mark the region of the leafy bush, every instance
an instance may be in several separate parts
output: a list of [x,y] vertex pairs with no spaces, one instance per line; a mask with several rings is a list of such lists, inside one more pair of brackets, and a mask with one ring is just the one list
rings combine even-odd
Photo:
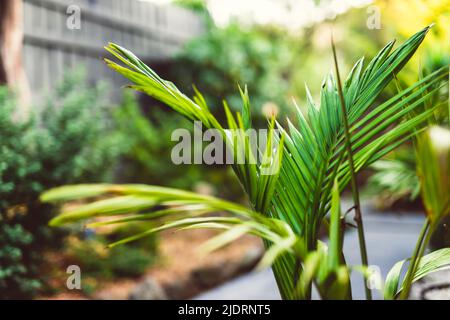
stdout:
[[115,132],[115,125],[111,116],[112,110],[111,105],[108,99],[107,88],[102,84],[90,88],[85,81],[84,72],[74,72],[68,74],[55,90],[55,94],[47,99],[46,103],[38,109],[35,119],[37,134],[39,141],[36,145],[36,154],[41,167],[38,176],[32,177],[43,184],[57,184],[64,180],[68,184],[82,181],[107,180],[111,178],[111,170],[123,148],[123,143]]
[[25,121],[14,120],[15,100],[5,87],[0,90],[0,222],[0,298],[28,298],[36,294],[37,290],[44,287],[43,278],[39,269],[44,251],[49,248],[60,248],[62,231],[56,232],[48,228],[47,224],[54,211],[53,207],[39,202],[39,194],[47,188],[65,183],[77,183],[102,180],[110,173],[110,169],[120,150],[106,114],[107,103],[104,88],[96,87],[90,88],[85,84],[83,73],[74,73],[67,76],[57,88],[55,93]]
[[0,242],[2,246],[0,249],[0,288],[2,292],[0,296],[2,299],[13,298],[23,298],[30,297],[38,290],[42,287],[41,282],[35,278],[37,274],[37,265],[33,264],[29,265],[28,261],[27,253],[22,250],[30,246],[33,241],[33,236],[28,232],[19,224],[10,224],[2,221],[0,225]]
[[111,241],[107,237],[97,236],[95,238],[83,242],[77,241],[69,242],[68,249],[68,257],[83,270],[85,277],[92,277],[97,281],[100,279],[112,279],[118,277],[134,277],[142,275],[151,263],[154,262],[156,246],[154,237],[150,237],[146,239],[146,245],[136,245],[135,243],[110,249],[106,248],[107,243]]
[[22,123],[13,121],[13,116],[15,101],[5,88],[0,89],[0,134],[1,138],[0,153],[0,280],[0,298],[29,298],[43,285],[38,280],[38,266],[40,245],[35,240],[35,236],[41,238],[46,234],[41,227],[47,223],[41,220],[50,218],[49,212],[38,211],[33,218],[36,224],[34,230],[28,230],[23,224],[29,224],[30,219],[26,219],[27,210],[25,202],[35,207],[38,200],[38,194],[44,188],[38,183],[34,183],[30,177],[41,169],[39,163],[34,160],[33,143],[36,138],[32,132],[33,125],[30,120]]
[[[127,245],[113,248],[108,248],[108,244],[121,238],[130,236],[138,232],[143,232],[152,227],[144,223],[139,225],[131,224],[120,227],[113,228],[113,231],[109,228],[97,233],[93,233],[91,229],[87,229],[82,236],[70,236],[66,238],[65,245],[65,252],[67,261],[80,267],[83,272],[83,284],[82,289],[86,295],[92,294],[103,282],[119,278],[132,277],[138,277],[145,273],[149,266],[154,263],[157,256],[157,237],[152,235]],[[84,241],[80,240],[84,237]]]
[[[152,181],[156,184],[167,184],[180,187],[188,188],[192,188],[194,183],[200,179],[202,174],[200,168],[196,166],[185,167],[177,166],[170,161],[171,157],[171,149],[177,142],[171,142],[171,135],[174,130],[185,127],[189,124],[184,118],[174,116],[155,107],[152,111],[151,116],[145,115],[137,101],[134,93],[125,90],[123,101],[121,105],[114,113],[118,131],[122,139],[126,139],[126,148],[122,156],[123,161],[120,169],[119,179],[129,182],[135,182]],[[187,173],[187,178],[181,173]]]

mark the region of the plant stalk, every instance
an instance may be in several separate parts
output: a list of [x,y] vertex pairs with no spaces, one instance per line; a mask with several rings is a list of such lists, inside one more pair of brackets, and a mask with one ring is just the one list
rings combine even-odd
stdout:
[[432,232],[430,226],[430,221],[428,218],[423,226],[417,242],[406,274],[404,282],[403,289],[400,295],[400,299],[404,300],[408,299],[414,276],[421,258],[428,243],[431,237]]
[[[367,253],[364,229],[360,201],[359,192],[356,179],[356,175],[352,153],[350,127],[348,122],[345,98],[344,99],[343,93],[339,70],[336,51],[333,39],[332,41],[332,45],[338,90],[343,118],[345,137],[345,143],[348,155],[352,192],[352,196],[355,208],[355,213],[354,220],[357,225],[359,243],[362,265],[368,267],[368,257]],[[368,286],[367,281],[365,281],[365,292],[367,300],[372,300],[372,293]]]

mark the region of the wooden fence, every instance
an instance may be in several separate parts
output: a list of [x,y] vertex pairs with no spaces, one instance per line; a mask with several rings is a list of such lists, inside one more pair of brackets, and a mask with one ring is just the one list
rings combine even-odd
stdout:
[[124,80],[111,71],[101,62],[101,58],[106,56],[103,46],[111,41],[129,48],[149,63],[168,59],[187,41],[203,32],[203,24],[201,18],[187,10],[172,6],[160,6],[147,2],[136,0],[24,0],[24,63],[33,97],[39,97],[49,91],[62,78],[64,71],[84,66],[88,72],[88,79],[91,83],[105,78],[115,86],[124,85]]

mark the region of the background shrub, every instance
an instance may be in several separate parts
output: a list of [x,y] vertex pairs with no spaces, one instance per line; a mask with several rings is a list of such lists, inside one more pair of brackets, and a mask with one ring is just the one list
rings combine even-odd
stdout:
[[45,288],[43,274],[40,270],[44,251],[50,248],[61,249],[62,232],[48,228],[47,223],[55,213],[53,207],[39,202],[39,194],[47,189],[68,183],[97,182],[111,175],[111,169],[121,148],[118,139],[112,130],[112,122],[107,111],[108,105],[104,87],[88,87],[82,73],[73,73],[67,76],[43,105],[35,108],[33,114],[25,121],[17,121],[14,116],[15,104],[14,98],[4,87],[0,91],[0,269],[0,299],[21,298],[29,298]]
[[[181,128],[193,131],[193,125],[181,116],[164,110],[158,105],[140,106],[134,93],[130,91],[125,91],[123,101],[120,107],[116,108],[114,113],[117,129],[124,145],[118,175],[118,180],[128,183],[149,183],[187,189],[207,189],[201,187],[207,185],[202,181],[208,181],[209,192],[215,193],[214,186],[230,182],[230,185],[235,185],[235,178],[230,169],[223,166],[185,165],[175,165],[171,160],[171,149],[179,142],[172,142],[171,137],[173,130]],[[243,195],[238,186],[227,190],[220,195],[237,199]]]

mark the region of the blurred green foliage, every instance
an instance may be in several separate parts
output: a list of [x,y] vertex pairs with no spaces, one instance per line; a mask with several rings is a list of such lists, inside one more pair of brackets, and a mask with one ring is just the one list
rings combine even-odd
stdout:
[[157,244],[155,236],[146,237],[134,243],[129,244],[108,249],[107,244],[132,235],[135,232],[143,232],[149,228],[148,224],[130,225],[115,230],[114,235],[108,233],[94,236],[88,236],[88,241],[82,241],[74,237],[69,237],[66,242],[66,249],[67,259],[73,263],[79,265],[83,272],[83,283],[88,284],[82,288],[86,294],[92,294],[102,281],[115,279],[123,277],[137,277],[143,274],[155,260],[157,256]]
[[175,58],[170,77],[183,91],[193,93],[192,85],[196,86],[205,97],[209,105],[217,112],[221,111],[222,100],[226,100],[234,110],[239,110],[241,104],[237,86],[247,85],[252,102],[253,118],[262,120],[274,110],[288,116],[294,109],[292,101],[293,97],[302,106],[306,95],[305,84],[314,92],[318,92],[323,80],[323,75],[332,70],[331,49],[331,33],[333,33],[337,47],[342,69],[349,70],[355,60],[365,53],[370,58],[385,41],[382,33],[368,30],[366,26],[367,14],[365,8],[352,10],[340,16],[334,21],[325,21],[319,24],[312,25],[302,30],[286,30],[275,25],[255,26],[245,26],[233,21],[225,27],[217,27],[212,20],[208,22],[206,32],[188,43]]
[[36,144],[36,160],[40,162],[41,169],[36,179],[45,185],[65,183],[77,183],[81,181],[96,181],[111,180],[112,176],[111,170],[116,163],[116,159],[124,147],[116,131],[107,89],[105,85],[100,84],[91,88],[87,83],[83,72],[73,72],[68,74],[55,90],[53,96],[48,98],[45,104],[39,108],[35,117],[36,127],[36,134],[39,140]]
[[401,79],[409,85],[417,79],[417,71],[423,67],[429,70],[435,70],[440,66],[444,66],[450,64],[450,30],[448,27],[450,23],[450,0],[401,0],[391,1],[377,0],[376,4],[380,9],[382,13],[384,34],[395,33],[402,38],[406,38],[415,30],[426,25],[434,24],[432,28],[421,54],[416,56],[409,65],[409,66]]
[[108,175],[120,150],[107,113],[107,102],[104,87],[88,87],[82,73],[72,73],[65,77],[52,96],[41,106],[36,108],[27,120],[23,121],[18,120],[15,114],[16,103],[14,97],[4,88],[0,89],[0,264],[0,298],[4,299],[33,297],[44,286],[41,265],[44,251],[51,248],[61,249],[61,233],[47,227],[48,220],[55,214],[53,207],[39,203],[39,194],[47,189],[68,183],[77,183],[101,181]]
[[189,123],[185,119],[163,111],[157,106],[153,106],[149,112],[149,116],[145,114],[138,102],[133,91],[124,91],[124,97],[121,106],[115,110],[114,117],[117,124],[118,132],[124,141],[125,149],[123,154],[120,168],[119,179],[129,182],[140,183],[151,182],[155,184],[166,184],[179,187],[192,188],[194,183],[201,178],[201,168],[198,166],[178,166],[172,163],[171,158],[171,149],[178,142],[171,142],[171,136],[173,131],[179,128],[189,128]]
[[[172,149],[179,141],[171,141],[171,137],[174,130],[181,128],[193,131],[192,125],[185,118],[162,109],[157,105],[141,107],[133,91],[125,91],[123,101],[120,107],[113,113],[117,126],[118,133],[125,141],[123,142],[124,148],[120,167],[118,171],[118,180],[130,183],[149,183],[193,190],[215,193],[214,186],[236,180],[230,169],[223,166],[185,165],[175,165],[171,160]],[[227,190],[220,195],[230,198],[239,199],[242,195],[239,186]],[[210,184],[203,182],[208,180]]]
[[184,8],[189,9],[195,12],[200,13],[204,13],[207,11],[206,6],[205,0],[174,0],[173,2],[174,4]]
[[412,202],[418,198],[420,194],[420,182],[416,172],[416,164],[414,151],[407,147],[391,154],[388,158],[376,162],[371,167],[375,172],[368,180],[367,194],[374,197],[379,208],[389,208],[399,201],[404,200]]
[[40,259],[36,256],[29,257],[30,253],[24,251],[32,245],[34,239],[32,234],[24,229],[19,223],[8,223],[2,222],[0,225],[0,241],[1,245],[0,252],[0,299],[22,299],[31,298],[38,290],[42,288],[42,282],[37,278],[38,272],[38,264],[33,262]]
[[248,84],[254,110],[254,115],[262,118],[261,109],[267,103],[274,103],[281,109],[286,109],[289,98],[286,94],[290,86],[290,70],[293,52],[281,32],[276,31],[262,30],[255,28],[246,29],[238,24],[233,23],[223,29],[212,25],[205,34],[191,41],[177,57],[173,69],[173,76],[179,86],[188,91],[194,83],[203,94],[209,105],[217,111],[221,110],[223,98],[236,110],[242,106],[237,85],[243,86]]

